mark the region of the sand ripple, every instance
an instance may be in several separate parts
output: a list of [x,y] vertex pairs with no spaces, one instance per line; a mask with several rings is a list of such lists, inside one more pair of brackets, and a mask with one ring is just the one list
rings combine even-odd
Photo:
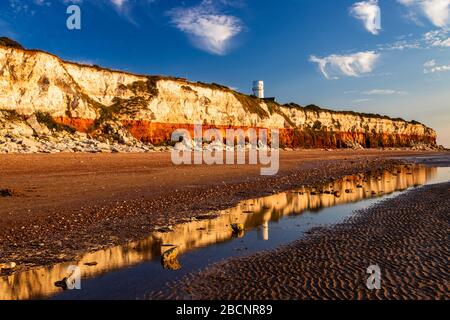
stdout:
[[[151,298],[223,299],[227,300],[242,299],[450,299],[449,245],[450,217],[450,183],[446,183],[419,188],[396,198],[390,199],[361,212],[347,222],[328,229],[317,228],[305,239],[271,252],[257,254],[243,258],[231,259],[197,274],[191,275],[173,286],[170,294],[157,294]],[[381,289],[371,291],[365,286],[368,276],[366,272],[367,266],[375,264],[379,265],[382,273]]]

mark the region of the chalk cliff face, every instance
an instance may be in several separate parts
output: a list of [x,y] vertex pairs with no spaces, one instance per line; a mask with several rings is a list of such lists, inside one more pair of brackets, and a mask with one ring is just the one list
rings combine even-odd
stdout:
[[348,147],[358,145],[365,147],[380,147],[411,146],[415,144],[436,145],[436,135],[435,131],[419,123],[373,115],[331,111],[312,106],[304,108],[294,104],[282,105],[272,101],[262,100],[236,92],[226,87],[214,84],[195,83],[177,78],[137,75],[67,62],[47,53],[0,44],[0,110],[12,112],[25,119],[36,114],[44,114],[66,127],[94,135],[104,134],[104,124],[113,122],[126,128],[136,139],[155,144],[163,143],[169,140],[172,132],[178,128],[192,129],[194,123],[200,122],[208,128],[213,127],[223,130],[227,128],[280,128],[281,146],[300,147]]

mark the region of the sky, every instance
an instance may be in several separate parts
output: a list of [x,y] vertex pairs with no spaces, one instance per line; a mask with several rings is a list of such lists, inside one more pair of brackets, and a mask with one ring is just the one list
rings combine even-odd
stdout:
[[[438,131],[438,143],[450,147],[450,0],[202,0],[0,0],[0,36],[8,36],[18,41],[25,47],[45,50],[71,61],[98,65],[142,74],[159,74],[183,77],[193,81],[214,82],[226,85],[244,93],[251,93],[252,80],[264,80],[266,96],[274,96],[280,103],[295,102],[301,105],[313,104],[336,110],[350,110],[383,114],[422,122]],[[81,29],[69,29],[66,22],[73,11],[66,13],[70,4],[80,7]]]

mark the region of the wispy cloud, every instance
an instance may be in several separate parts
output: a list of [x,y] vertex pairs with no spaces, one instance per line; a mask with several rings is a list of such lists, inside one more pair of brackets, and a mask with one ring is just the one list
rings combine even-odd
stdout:
[[422,39],[409,39],[405,40],[400,40],[390,43],[385,44],[381,44],[377,46],[378,50],[383,51],[402,50],[415,49],[419,49],[423,48],[423,43]]
[[427,74],[432,73],[449,72],[450,70],[450,65],[437,65],[436,61],[435,60],[431,60],[426,62],[425,62],[423,66],[424,68],[424,73]]
[[380,96],[387,95],[405,95],[408,93],[405,91],[401,91],[389,89],[371,89],[373,90],[363,91],[362,94],[367,95],[376,95]]
[[109,0],[113,6],[114,6],[120,11],[126,9],[126,5],[128,4],[128,0]]
[[375,35],[378,35],[381,29],[381,10],[378,4],[378,0],[369,0],[355,3],[350,9],[350,14],[354,17],[360,20],[364,23],[366,30]]
[[[29,9],[34,5],[40,7],[49,7],[53,4],[51,0],[7,0],[9,1],[9,5],[12,10],[17,13],[28,13]],[[61,2],[65,4],[80,4],[84,1],[82,0],[58,0]]]
[[348,55],[336,55],[336,54],[321,58],[314,55],[310,57],[310,61],[318,64],[320,70],[327,79],[337,79],[341,76],[358,77],[364,74],[367,74],[372,72],[380,56],[380,54],[373,51],[367,51]]
[[20,0],[9,0],[9,7],[16,13],[24,13],[28,12],[29,6],[29,4],[25,3],[24,3]]
[[241,20],[234,16],[220,13],[216,5],[211,1],[202,1],[198,6],[186,8],[176,8],[169,11],[168,14],[171,19],[172,24],[177,28],[188,35],[193,44],[197,47],[212,54],[221,55],[225,55],[233,38],[242,31],[243,27]]
[[430,31],[423,34],[419,37],[409,37],[408,39],[404,39],[389,43],[377,45],[377,51],[405,50],[416,49],[444,48],[450,47],[450,29],[438,29],[436,30]]
[[351,101],[354,103],[364,103],[372,101],[372,99],[369,99],[366,98],[362,99],[357,99]]
[[50,6],[51,4],[51,2],[46,0],[34,0],[34,3],[41,6],[46,5],[46,6]]
[[450,35],[448,30],[447,30],[441,29],[443,30],[437,30],[426,33],[425,32],[424,39],[429,46],[436,47],[450,47]]
[[[124,12],[129,11],[129,10],[131,6],[134,2],[129,0],[84,0],[84,1],[89,2],[89,1],[93,2],[104,3],[108,4],[115,8],[118,12]],[[43,5],[49,6],[51,5],[51,1],[47,0],[33,0],[32,2],[37,5],[40,6],[45,6]],[[58,0],[61,2],[68,5],[71,4],[82,4],[83,0]],[[10,2],[20,2],[23,0],[10,0]],[[154,2],[151,0],[146,1],[149,3]]]
[[417,19],[417,13],[422,15],[426,17],[429,21],[437,27],[442,28],[448,27],[450,23],[450,0],[396,0],[401,4],[409,8],[410,11],[408,15],[414,19]]

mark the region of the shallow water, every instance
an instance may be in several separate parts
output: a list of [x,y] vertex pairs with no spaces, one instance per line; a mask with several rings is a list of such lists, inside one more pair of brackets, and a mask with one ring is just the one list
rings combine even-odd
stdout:
[[[389,197],[394,197],[411,188],[423,185],[450,181],[450,167],[430,167],[418,165],[412,167],[402,166],[392,172],[387,171],[373,175],[357,175],[345,177],[333,183],[310,189],[305,188],[241,202],[235,207],[219,212],[216,219],[195,220],[175,226],[171,232],[155,232],[144,240],[117,247],[86,254],[80,261],[38,268],[7,277],[0,278],[0,299],[26,299],[41,298],[64,299],[139,299],[154,291],[166,290],[166,283],[179,279],[188,273],[200,270],[209,265],[230,257],[236,257],[275,248],[303,237],[311,228],[339,223],[355,214],[355,211],[366,208]],[[81,290],[64,290],[55,286],[55,282],[63,279],[67,274],[67,268],[71,265],[78,265],[82,271]],[[165,264],[166,268],[181,268],[177,270],[164,269],[161,262],[161,253],[176,245],[180,252],[177,260]],[[240,234],[233,234],[231,227],[232,223],[242,223],[246,230]],[[333,195],[334,191],[339,191],[340,195]],[[89,266],[85,264],[93,262],[97,264]]]

